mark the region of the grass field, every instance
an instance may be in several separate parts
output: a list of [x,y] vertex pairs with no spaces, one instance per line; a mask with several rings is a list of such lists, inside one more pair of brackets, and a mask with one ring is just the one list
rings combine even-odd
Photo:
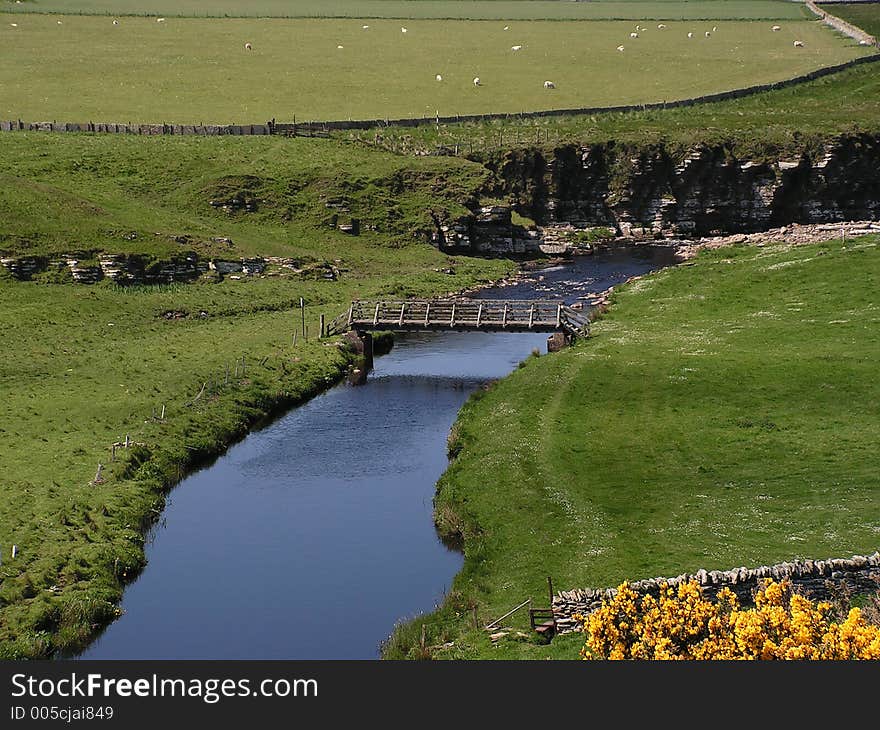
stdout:
[[[870,53],[815,21],[790,21],[774,34],[767,22],[669,22],[665,31],[653,27],[631,40],[632,22],[557,23],[536,21],[512,26],[508,33],[498,24],[462,21],[412,21],[403,35],[399,21],[374,21],[366,31],[354,20],[169,19],[165,24],[142,18],[126,18],[114,27],[107,18],[71,17],[59,22],[47,14],[15,18],[0,15],[0,38],[5,62],[0,70],[0,117],[29,120],[206,123],[262,123],[268,120],[365,119],[504,112],[665,101],[779,80]],[[548,78],[557,85],[552,91],[542,87]],[[803,39],[805,48],[793,48],[793,39]],[[718,30],[708,39],[703,34],[717,25]],[[471,82],[476,76],[483,82],[478,89]]]
[[[343,272],[336,282],[282,275],[171,286],[118,288],[108,282],[93,286],[49,283],[49,277],[19,284],[0,277],[0,324],[7,344],[0,359],[0,394],[3,400],[0,442],[4,497],[0,502],[0,657],[44,655],[59,646],[77,646],[114,613],[123,580],[142,564],[140,526],[161,507],[162,489],[195,460],[217,452],[273,407],[298,401],[341,373],[348,361],[336,347],[292,341],[299,297],[306,299],[306,320],[314,337],[320,312],[335,317],[355,297],[440,294],[506,275],[511,262],[451,259],[414,237],[432,205],[457,210],[486,176],[481,166],[458,160],[412,160],[323,140],[260,138],[137,138],[24,134],[0,136],[0,249],[7,252],[140,251],[159,257],[190,250],[212,253],[211,236],[231,237],[233,245],[220,247],[226,259],[257,253],[287,255],[306,262],[332,262]],[[262,201],[259,212],[228,216],[207,204],[219,189],[229,192],[244,180]],[[352,238],[327,226],[329,199],[341,200],[372,229]],[[128,459],[110,464],[110,445],[128,435],[147,446]],[[224,382],[225,365],[246,356],[247,373]],[[106,464],[104,485],[90,487],[98,462]],[[208,381],[208,391],[196,407],[185,407]],[[166,423],[151,420],[164,403],[167,408]],[[10,545],[19,545],[20,557],[9,561]],[[165,311],[184,312],[183,319],[165,319]],[[173,240],[179,234],[192,237],[185,247]]]
[[[701,255],[693,265],[650,275],[616,292],[610,312],[594,325],[594,336],[570,351],[535,359],[464,406],[450,444],[460,452],[439,484],[435,511],[444,530],[464,533],[466,562],[443,609],[428,618],[428,645],[455,640],[445,656],[493,658],[577,657],[578,639],[564,639],[546,648],[512,638],[493,649],[485,633],[473,632],[468,605],[478,604],[481,620],[491,620],[528,598],[546,606],[546,576],[552,576],[556,589],[616,585],[623,580],[770,563],[797,558],[820,558],[874,552],[880,541],[880,478],[876,466],[876,445],[880,436],[880,385],[874,374],[880,353],[880,312],[874,294],[880,278],[880,241],[876,238],[809,246],[735,247]],[[402,653],[418,632],[423,619],[400,632],[394,653]],[[507,626],[528,627],[527,617],[513,620]]]
[[861,28],[868,33],[880,38],[880,3],[871,3],[869,4],[834,4],[820,5],[824,10]]
[[535,19],[722,19],[794,19],[808,17],[801,5],[783,0],[701,0],[697,2],[685,0],[604,0],[572,3],[561,0],[295,0],[252,0],[247,3],[231,0],[32,0],[17,5],[11,0],[3,1],[19,12],[82,14],[235,17],[318,17],[503,19],[512,20]]
[[742,99],[696,105],[678,109],[585,115],[571,115],[532,119],[504,119],[487,122],[476,122],[338,133],[340,137],[350,137],[399,152],[431,153],[441,147],[466,155],[504,154],[507,149],[532,146],[549,148],[563,144],[587,144],[616,140],[649,144],[661,142],[687,148],[703,143],[722,142],[733,144],[741,154],[775,155],[785,151],[799,152],[811,144],[839,134],[860,131],[872,133],[880,130],[880,63],[870,63],[792,87],[759,93]]

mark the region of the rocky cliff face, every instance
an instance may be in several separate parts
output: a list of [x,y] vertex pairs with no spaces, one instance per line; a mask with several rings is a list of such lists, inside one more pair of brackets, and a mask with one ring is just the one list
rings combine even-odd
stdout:
[[[822,146],[791,155],[757,158],[738,156],[730,145],[705,145],[682,151],[659,145],[625,145],[612,142],[583,147],[563,146],[549,153],[535,149],[510,151],[480,160],[496,175],[492,197],[509,201],[510,208],[546,227],[570,222],[576,229],[607,225],[623,236],[653,238],[750,233],[794,223],[818,223],[880,219],[880,136],[856,134],[833,139]],[[538,251],[541,237],[514,230],[496,205],[494,210],[476,209],[473,217],[439,225],[434,244],[453,250],[502,253]]]

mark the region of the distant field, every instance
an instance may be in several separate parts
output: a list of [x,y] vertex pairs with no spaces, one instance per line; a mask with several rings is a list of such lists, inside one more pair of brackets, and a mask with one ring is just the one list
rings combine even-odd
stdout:
[[[496,23],[430,20],[406,21],[407,34],[401,32],[401,21],[209,19],[170,19],[162,24],[146,18],[123,18],[116,27],[106,17],[0,16],[0,46],[5,50],[0,75],[0,117],[30,120],[207,123],[240,123],[288,120],[415,117],[613,105],[670,100],[779,80],[869,53],[816,21],[781,21],[782,31],[773,33],[767,21],[668,21],[663,31],[653,24],[633,40],[634,23],[606,21],[561,23],[538,21],[511,23],[509,32]],[[543,89],[544,80],[553,80],[557,88]],[[793,48],[794,39],[804,40],[804,48]],[[483,81],[478,89],[471,82],[475,76]]]
[[880,37],[880,2],[867,4],[862,3],[856,4],[834,4],[820,5],[824,10],[845,20],[861,28],[875,37]]
[[30,0],[19,4],[5,0],[1,4],[6,4],[21,12],[83,14],[236,17],[325,17],[392,18],[527,19],[771,19],[795,19],[809,16],[802,5],[784,0],[703,0],[696,2],[685,0],[594,0],[590,2],[569,2],[562,0],[311,0],[254,0],[244,3],[239,0]]

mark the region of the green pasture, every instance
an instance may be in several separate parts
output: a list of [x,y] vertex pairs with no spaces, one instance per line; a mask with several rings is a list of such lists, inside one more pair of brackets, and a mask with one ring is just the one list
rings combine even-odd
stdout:
[[[77,647],[114,614],[122,585],[143,563],[141,527],[161,509],[164,489],[190,465],[223,449],[251,424],[277,407],[300,401],[341,375],[350,359],[333,343],[315,342],[320,314],[336,317],[354,297],[440,295],[501,277],[513,270],[511,262],[447,257],[424,242],[429,209],[463,212],[462,202],[478,190],[487,172],[473,162],[437,158],[418,161],[323,139],[138,137],[20,133],[0,135],[0,253],[50,256],[73,250],[89,261],[100,251],[141,254],[162,259],[190,251],[232,259],[255,254],[288,256],[306,270],[309,264],[332,264],[340,273],[333,282],[278,267],[262,276],[220,280],[207,274],[199,283],[122,288],[105,281],[94,286],[74,285],[56,273],[38,274],[32,282],[16,282],[0,267],[0,326],[5,342],[0,359],[2,498],[0,502],[0,657],[45,656],[60,647]],[[210,206],[211,199],[240,193],[259,200],[257,212],[229,214]],[[332,228],[330,201],[360,218],[365,231],[358,237]],[[127,435],[142,445],[111,460],[111,445]],[[300,333],[299,297],[305,299],[309,341]],[[99,462],[105,465],[103,484],[91,485]],[[235,373],[240,358],[246,358],[246,373]],[[21,551],[15,562],[9,559],[12,543]],[[166,420],[156,419],[165,405]]]
[[566,115],[538,118],[511,118],[488,121],[342,132],[337,134],[398,152],[426,154],[441,148],[462,155],[503,155],[508,149],[534,147],[551,149],[556,145],[601,143],[613,140],[646,143],[670,142],[684,148],[705,143],[734,144],[741,154],[776,155],[787,152],[798,153],[811,146],[822,145],[831,136],[861,132],[873,133],[880,129],[880,63],[875,61],[844,70],[809,82],[754,94],[743,98],[677,108],[587,115]]
[[780,0],[603,0],[588,2],[568,2],[560,0],[254,0],[244,3],[239,0],[28,0],[19,4],[13,0],[2,1],[18,12],[76,14],[135,15],[209,17],[317,17],[499,19],[515,20],[538,19],[633,19],[793,19],[805,17],[805,10],[799,4]]
[[[654,24],[631,39],[636,24],[629,22],[556,23],[537,21],[512,25],[508,32],[498,23],[429,20],[408,22],[404,34],[399,21],[373,21],[365,31],[360,20],[170,19],[161,24],[146,18],[122,18],[116,27],[106,17],[0,16],[0,40],[5,62],[0,69],[0,118],[29,120],[204,123],[261,123],[267,120],[365,119],[508,112],[659,102],[776,81],[855,58],[870,52],[815,21],[784,21],[781,32],[772,32],[767,21],[710,21],[668,22],[662,31]],[[545,80],[554,81],[556,89],[544,89]],[[805,42],[802,48],[792,47],[795,39]]]
[[[806,246],[729,247],[700,255],[692,264],[643,277],[616,291],[610,311],[594,324],[593,336],[569,351],[536,358],[465,405],[449,440],[455,459],[439,484],[435,512],[442,532],[464,536],[465,565],[441,610],[401,629],[390,645],[390,657],[418,651],[420,624],[426,623],[428,646],[455,642],[440,655],[461,658],[577,658],[577,637],[544,647],[512,634],[497,646],[473,627],[470,607],[477,606],[480,621],[489,622],[530,597],[536,607],[547,604],[547,575],[557,589],[614,586],[625,580],[772,563],[791,559],[839,557],[873,552],[880,544],[880,480],[875,448],[880,436],[880,383],[875,374],[880,351],[880,312],[874,295],[880,275],[880,242],[876,237]],[[507,627],[528,632],[528,618],[518,615],[505,622]]]

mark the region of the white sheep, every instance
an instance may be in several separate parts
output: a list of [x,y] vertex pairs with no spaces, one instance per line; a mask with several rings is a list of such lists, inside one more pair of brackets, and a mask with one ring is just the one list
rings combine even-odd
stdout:
[[244,44],[244,48],[249,51],[252,50],[252,45],[249,41]]
[[717,26],[713,26],[712,30],[713,34],[715,32],[717,32]]
[[511,50],[515,52],[521,50],[522,46],[523,45],[515,45],[511,47]]
[[777,25],[773,25],[770,31],[777,32],[781,30],[781,26]]
[[693,32],[688,32],[687,35],[688,38],[693,38]]
[[629,37],[635,39],[639,37],[639,34],[636,32],[631,32]]
[[369,29],[370,26],[368,25],[362,25],[362,29],[367,30],[365,29]]
[[711,37],[711,33],[708,31],[705,32],[705,37],[707,38]]
[[344,49],[344,46],[342,45],[337,45],[337,49]]
[[62,21],[58,20],[60,21],[57,21],[58,26],[59,25],[62,25],[63,24]]
[[119,21],[115,19],[112,22],[112,23],[114,26],[118,26],[119,25]]
[[473,80],[473,84],[475,87],[481,85],[481,81],[479,77],[475,77]]
[[401,32],[403,33],[407,33],[408,31],[409,30],[405,27],[401,27]]
[[163,23],[165,22],[165,18],[164,17],[160,17],[158,18],[157,19],[157,23]]
[[438,82],[442,81],[442,75],[438,74],[436,74],[435,78]]
[[796,39],[793,43],[794,47],[803,47],[804,45],[803,41],[797,40]]
[[503,29],[504,31],[508,31],[509,30],[509,26],[505,26]]
[[617,47],[617,51],[622,52],[626,49],[625,48],[622,44]]
[[10,23],[10,26],[13,27],[18,27],[17,23]]
[[546,81],[545,81],[543,85],[545,89],[554,89],[556,88],[554,82],[548,80]]
[[661,29],[666,29],[667,27],[665,24],[661,23],[659,24],[658,24],[657,28],[663,30]]

